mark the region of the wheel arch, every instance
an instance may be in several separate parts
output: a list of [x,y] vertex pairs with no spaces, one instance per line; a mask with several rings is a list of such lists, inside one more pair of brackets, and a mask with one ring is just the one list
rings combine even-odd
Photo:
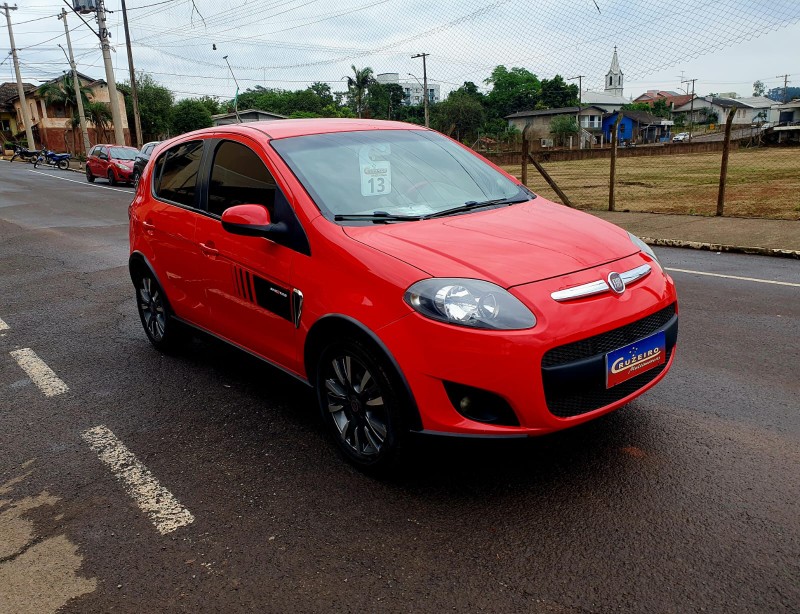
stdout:
[[306,337],[303,358],[306,374],[310,382],[314,382],[317,362],[327,344],[336,339],[356,338],[367,344],[382,355],[387,361],[392,370],[400,389],[406,398],[407,417],[412,431],[421,431],[423,427],[420,414],[410,386],[397,361],[381,339],[365,325],[352,317],[340,314],[329,314],[319,319],[313,324]]
[[162,291],[163,298],[170,310],[174,313],[169,300],[169,296],[165,287],[155,269],[145,255],[138,251],[134,251],[129,258],[129,272],[132,282],[136,287],[137,276],[144,272],[151,274],[158,284]]

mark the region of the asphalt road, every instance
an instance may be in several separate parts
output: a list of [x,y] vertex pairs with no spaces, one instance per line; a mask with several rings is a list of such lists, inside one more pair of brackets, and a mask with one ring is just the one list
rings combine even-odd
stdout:
[[[700,272],[800,284],[800,263],[789,260],[664,249],[657,254],[672,272],[679,289],[681,322],[677,363],[663,383],[624,409],[580,428],[525,442],[423,441],[403,474],[387,482],[366,478],[341,461],[318,421],[311,392],[289,377],[221,344],[197,337],[179,356],[164,356],[153,350],[141,332],[126,267],[129,189],[85,184],[81,175],[0,163],[0,612],[334,611],[719,612],[800,612],[800,387],[796,369],[800,355],[800,287],[696,274]],[[138,461],[116,448],[98,452],[84,434],[103,424]],[[167,518],[155,518],[170,501],[180,508]],[[18,362],[30,357],[27,374]]]

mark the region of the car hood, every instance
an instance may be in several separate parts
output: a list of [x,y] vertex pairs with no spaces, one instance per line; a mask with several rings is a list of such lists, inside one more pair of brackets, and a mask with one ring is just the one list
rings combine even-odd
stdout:
[[626,257],[639,251],[632,243],[623,229],[591,215],[538,198],[528,203],[417,222],[344,227],[344,232],[351,238],[405,262],[435,277],[458,277],[483,279],[507,288],[574,272]]

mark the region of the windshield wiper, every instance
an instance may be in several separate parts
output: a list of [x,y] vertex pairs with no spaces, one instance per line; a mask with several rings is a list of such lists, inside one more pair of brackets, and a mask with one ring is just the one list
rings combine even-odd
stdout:
[[467,201],[462,205],[448,209],[425,215],[422,219],[428,219],[456,214],[473,210],[479,208],[490,206],[512,204],[526,202],[531,199],[525,197],[518,197],[514,198],[505,198],[493,199],[482,201]]
[[423,216],[415,215],[396,215],[383,211],[376,211],[370,214],[369,213],[359,214],[338,214],[334,216],[334,221],[371,221],[375,223],[381,223],[399,221],[417,221],[424,218]]

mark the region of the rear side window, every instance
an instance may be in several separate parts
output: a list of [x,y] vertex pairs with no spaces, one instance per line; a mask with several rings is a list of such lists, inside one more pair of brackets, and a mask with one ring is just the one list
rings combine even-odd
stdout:
[[196,183],[202,155],[203,141],[190,141],[176,146],[168,150],[159,157],[156,167],[155,188],[155,193],[158,198],[174,202],[183,205],[193,207],[195,202]]
[[229,207],[241,204],[260,204],[267,207],[271,215],[274,215],[274,205],[277,186],[273,177],[263,162],[253,150],[239,143],[231,141],[223,141],[216,150],[210,181],[208,199],[208,212],[220,216]]

